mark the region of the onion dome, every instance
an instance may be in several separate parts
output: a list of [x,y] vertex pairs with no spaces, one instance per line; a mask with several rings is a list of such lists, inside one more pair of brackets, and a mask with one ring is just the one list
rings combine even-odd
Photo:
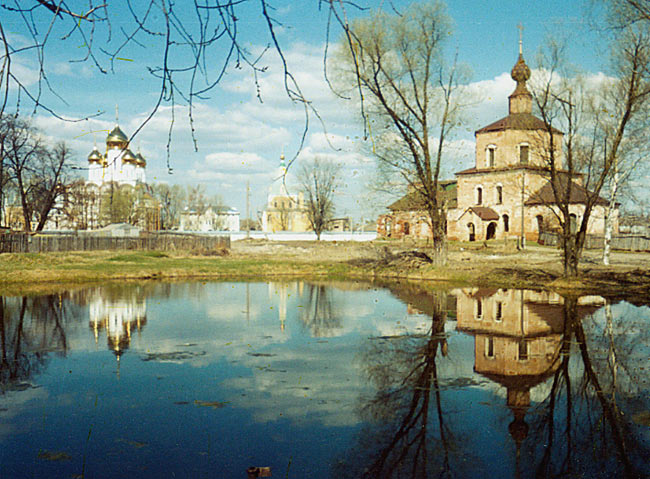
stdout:
[[128,144],[128,138],[122,130],[121,130],[117,124],[112,131],[108,134],[106,142],[108,146],[115,146],[123,148]]
[[515,93],[527,92],[526,81],[530,79],[531,75],[531,70],[527,65],[524,59],[522,54],[520,54],[518,60],[511,71],[511,75],[512,79],[516,81],[517,85]]
[[136,162],[137,166],[142,167],[142,168],[146,167],[146,161],[142,154],[139,151],[136,155]]
[[122,157],[122,162],[125,163],[129,163],[136,164],[137,162],[137,157],[128,149],[126,149],[123,154]]
[[88,159],[87,157],[89,163],[100,163],[103,161],[103,157],[95,145],[92,151],[88,156]]

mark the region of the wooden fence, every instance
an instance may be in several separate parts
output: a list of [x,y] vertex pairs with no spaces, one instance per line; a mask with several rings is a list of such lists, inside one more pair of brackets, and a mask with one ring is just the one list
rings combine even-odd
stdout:
[[8,234],[0,234],[0,253],[34,253],[72,251],[121,250],[191,251],[201,251],[206,252],[230,247],[230,236],[217,236],[182,234],[150,234],[140,237],[115,237],[88,235],[33,235],[22,233],[10,233]]
[[[611,244],[611,249],[630,251],[650,251],[650,237],[643,235],[618,235],[612,237]],[[585,249],[604,249],[604,236],[587,235],[585,242]],[[548,232],[540,234],[539,243],[552,246],[557,246],[560,242],[559,234]]]

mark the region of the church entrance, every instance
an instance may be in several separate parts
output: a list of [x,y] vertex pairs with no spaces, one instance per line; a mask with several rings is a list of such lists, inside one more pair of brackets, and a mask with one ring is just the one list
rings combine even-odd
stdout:
[[475,227],[473,223],[469,223],[468,226],[469,237],[469,241],[475,241]]
[[486,236],[486,240],[494,239],[496,235],[496,229],[497,223],[495,222],[490,222],[487,228]]

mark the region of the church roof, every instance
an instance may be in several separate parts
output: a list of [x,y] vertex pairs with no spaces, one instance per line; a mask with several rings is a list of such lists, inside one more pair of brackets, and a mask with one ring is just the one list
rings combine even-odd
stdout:
[[[418,190],[413,190],[387,207],[392,211],[421,211],[426,209],[426,205],[423,197]],[[440,181],[439,184],[440,188],[444,191],[448,201],[448,208],[456,208],[457,200],[456,180],[447,180],[445,181]]]
[[[513,113],[482,128],[476,131],[475,134],[509,130],[547,130],[547,125],[540,119],[529,113]],[[551,126],[553,133],[562,133],[561,131]]]
[[[557,203],[555,197],[551,183],[549,182],[528,198],[525,204],[528,206],[531,205],[547,205]],[[585,204],[590,197],[594,194],[582,186],[575,182],[572,182],[571,189],[571,194],[569,200],[569,204]],[[560,187],[562,192],[567,190],[566,177],[560,177]],[[606,205],[609,203],[603,197],[597,197],[595,204],[598,205]]]
[[488,221],[499,220],[499,216],[497,212],[490,208],[486,207],[475,206],[467,209],[470,211],[477,215],[481,220]]

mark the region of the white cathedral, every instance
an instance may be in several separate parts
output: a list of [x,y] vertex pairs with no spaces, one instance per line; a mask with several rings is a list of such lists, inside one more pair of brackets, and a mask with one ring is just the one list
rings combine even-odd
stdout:
[[108,135],[106,141],[106,153],[102,154],[95,145],[88,157],[88,182],[100,187],[113,182],[119,185],[127,185],[134,186],[139,183],[146,183],[146,161],[139,151],[135,156],[129,148],[129,139],[116,123],[114,128]]

